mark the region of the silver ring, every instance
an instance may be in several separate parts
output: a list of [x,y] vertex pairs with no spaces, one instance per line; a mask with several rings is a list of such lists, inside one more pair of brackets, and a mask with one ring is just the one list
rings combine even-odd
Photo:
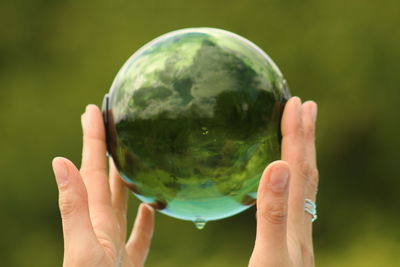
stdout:
[[312,216],[312,217],[311,221],[314,222],[317,218],[317,213],[316,209],[317,207],[315,203],[311,200],[307,198],[306,197],[305,202],[304,210]]

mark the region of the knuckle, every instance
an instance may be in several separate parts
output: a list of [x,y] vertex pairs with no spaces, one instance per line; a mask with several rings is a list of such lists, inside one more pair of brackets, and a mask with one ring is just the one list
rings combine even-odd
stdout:
[[307,181],[308,180],[310,176],[310,172],[311,170],[309,162],[305,159],[301,159],[297,164],[298,173],[301,178]]
[[105,137],[102,132],[95,132],[88,130],[90,131],[86,131],[83,136],[83,142],[94,146],[104,146],[105,144]]
[[275,200],[270,202],[266,204],[264,208],[259,211],[259,216],[268,221],[269,223],[274,224],[282,224],[286,222],[287,214],[287,206],[284,200],[280,199],[281,200]]
[[90,214],[90,216],[91,222],[94,229],[99,229],[110,228],[110,226],[109,226],[112,221],[111,217],[109,221],[104,221],[104,218],[102,214],[98,212],[95,212],[98,210],[94,211]]
[[59,206],[61,215],[63,219],[63,220],[67,220],[67,219],[75,214],[76,214],[80,207],[80,206],[77,202],[73,197],[66,195],[62,195],[64,196],[60,196],[59,201]]
[[306,128],[304,131],[304,136],[306,140],[313,141],[315,137],[315,127],[312,125],[308,125],[304,128]]
[[99,167],[85,166],[80,169],[80,173],[82,177],[99,176],[106,176],[107,170],[107,168],[105,167]]
[[311,182],[316,186],[318,185],[319,179],[319,172],[317,168],[313,168],[310,172]]
[[298,124],[297,128],[296,133],[299,137],[303,138],[305,135],[305,129],[303,120]]
[[290,132],[286,133],[286,136],[291,138],[292,139],[296,140],[298,139],[302,140],[304,137],[304,128],[302,124],[300,123],[298,123]]
[[294,140],[303,140],[304,136],[304,128],[302,120],[298,121],[295,121],[289,128],[285,130],[284,135],[284,137]]

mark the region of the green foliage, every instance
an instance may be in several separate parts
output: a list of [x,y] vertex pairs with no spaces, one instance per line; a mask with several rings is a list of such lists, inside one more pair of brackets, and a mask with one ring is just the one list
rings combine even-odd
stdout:
[[[400,232],[396,224],[400,219],[398,211],[400,182],[396,163],[398,154],[400,130],[396,108],[400,93],[398,89],[398,65],[400,61],[399,10],[398,0],[279,1],[275,0],[189,1],[178,0],[162,1],[43,1],[4,0],[0,4],[0,136],[2,153],[0,157],[0,181],[1,225],[0,253],[2,266],[62,266],[62,235],[57,204],[57,191],[50,165],[51,159],[59,155],[71,158],[76,164],[80,164],[81,135],[79,117],[87,103],[100,104],[118,70],[128,57],[143,44],[165,32],[185,27],[206,26],[223,28],[237,33],[253,41],[267,52],[279,66],[288,81],[292,93],[306,99],[316,100],[320,106],[317,137],[319,166],[321,179],[318,199],[319,219],[315,225],[315,247],[319,266],[397,266],[396,254]],[[190,266],[245,266],[250,256],[255,232],[254,209],[234,217],[208,224],[204,230],[198,231],[189,223],[157,215],[155,238],[147,266],[187,266],[190,260]],[[129,217],[132,222],[138,202],[132,196]]]

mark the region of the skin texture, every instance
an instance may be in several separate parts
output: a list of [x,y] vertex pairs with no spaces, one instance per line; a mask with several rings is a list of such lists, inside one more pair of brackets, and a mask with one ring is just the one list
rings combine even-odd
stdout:
[[[58,157],[53,160],[52,164],[59,192],[59,204],[62,220],[64,240],[64,267],[84,266],[88,267],[143,266],[150,246],[154,225],[154,210],[149,206],[141,203],[130,238],[126,241],[126,221],[128,193],[111,160],[107,163],[104,129],[101,111],[94,105],[88,105],[85,112],[82,116],[83,142],[82,163],[79,171],[69,159]],[[317,107],[316,102],[308,101],[302,104],[298,97],[292,97],[286,105],[282,120],[282,159],[269,164],[264,170],[258,190],[257,209],[257,234],[254,248],[248,267],[313,267],[314,263],[311,216],[304,211],[305,197],[315,201],[318,176],[314,138]]]

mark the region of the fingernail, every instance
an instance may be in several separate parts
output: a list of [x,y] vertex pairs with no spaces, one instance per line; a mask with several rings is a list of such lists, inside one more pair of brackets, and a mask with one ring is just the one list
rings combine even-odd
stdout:
[[286,188],[288,183],[289,173],[288,169],[285,167],[276,167],[271,170],[271,175],[269,183],[270,187],[273,192],[283,192]]
[[88,104],[86,107],[85,113],[89,113],[90,109],[95,109],[98,107],[94,104]]
[[301,113],[301,109],[302,105],[301,102],[301,98],[297,96],[296,96],[292,98],[295,98],[296,104],[296,109],[297,113]]
[[314,105],[312,105],[311,111],[311,115],[314,122],[316,122],[317,116],[317,111],[318,107],[316,103],[314,101]]
[[56,179],[56,181],[59,187],[66,185],[68,182],[68,172],[67,167],[64,162],[61,158],[55,158],[52,163],[52,164]]
[[91,111],[91,109],[96,109],[96,105],[92,104],[88,104],[85,109],[85,111],[83,115],[81,117],[82,128],[84,129],[89,125],[91,125],[91,122],[93,115],[89,114],[94,111]]
[[297,109],[300,113],[302,109],[302,101],[300,97],[298,97],[299,100],[298,103]]
[[83,131],[85,129],[86,121],[86,115],[87,117],[86,112],[82,114],[81,117],[81,124]]
[[139,205],[146,207],[150,212],[154,212],[154,210],[152,206],[147,203],[142,203]]

